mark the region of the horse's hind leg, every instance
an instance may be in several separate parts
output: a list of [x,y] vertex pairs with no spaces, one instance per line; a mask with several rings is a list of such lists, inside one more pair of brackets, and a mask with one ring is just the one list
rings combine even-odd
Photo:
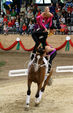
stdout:
[[30,103],[30,99],[31,89],[31,85],[32,81],[28,80],[28,88],[27,92],[26,105],[27,109],[28,108]]

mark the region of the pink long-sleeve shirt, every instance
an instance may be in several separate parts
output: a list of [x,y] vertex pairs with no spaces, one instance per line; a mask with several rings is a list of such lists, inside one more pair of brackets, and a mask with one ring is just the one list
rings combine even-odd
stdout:
[[49,27],[53,26],[52,25],[52,20],[53,16],[52,16],[48,18],[44,18],[40,13],[40,15],[36,17],[37,23],[38,23],[40,28],[42,27],[42,28],[46,29],[45,25],[49,23]]

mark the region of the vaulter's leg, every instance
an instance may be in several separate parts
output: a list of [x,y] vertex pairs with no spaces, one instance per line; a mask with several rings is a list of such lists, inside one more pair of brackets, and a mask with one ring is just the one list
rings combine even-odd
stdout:
[[50,55],[50,58],[48,62],[48,74],[50,72],[52,64],[53,59],[55,58],[57,53],[55,48],[49,55]]
[[[47,55],[49,55],[49,60],[46,58],[48,61],[48,68],[47,76],[45,76],[46,79],[48,75],[49,77],[50,70],[51,72],[52,62],[54,58],[55,58],[57,53],[56,49],[49,46],[46,47]],[[51,85],[52,83],[52,79],[51,76],[48,82],[48,85]],[[51,52],[48,52],[49,51]]]

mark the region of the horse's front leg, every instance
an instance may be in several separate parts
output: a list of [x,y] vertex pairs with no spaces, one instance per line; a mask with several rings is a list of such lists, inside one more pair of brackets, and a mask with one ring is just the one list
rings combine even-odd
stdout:
[[38,88],[35,98],[36,96],[35,103],[37,105],[38,105],[40,101],[39,95],[40,97],[40,92],[42,85],[42,83],[40,83],[39,85],[38,83]]
[[26,108],[29,108],[30,100],[31,89],[31,85],[32,81],[28,80],[28,88],[27,93],[26,104]]

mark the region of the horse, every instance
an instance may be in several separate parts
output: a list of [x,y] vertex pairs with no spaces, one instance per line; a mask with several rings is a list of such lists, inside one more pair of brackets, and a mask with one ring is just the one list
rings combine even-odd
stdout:
[[37,83],[37,87],[38,85],[37,90],[35,97],[35,105],[39,105],[40,101],[41,101],[42,95],[45,89],[46,85],[47,85],[50,78],[52,74],[52,70],[53,71],[52,69],[46,79],[45,78],[46,70],[47,66],[46,68],[47,62],[47,61],[44,56],[45,56],[45,52],[46,54],[45,50],[41,49],[38,49],[34,58],[29,64],[28,69],[28,77],[27,82],[28,80],[27,84],[28,82],[27,86],[28,85],[27,95],[26,102],[26,108],[29,108],[30,101],[31,87],[32,82]]

